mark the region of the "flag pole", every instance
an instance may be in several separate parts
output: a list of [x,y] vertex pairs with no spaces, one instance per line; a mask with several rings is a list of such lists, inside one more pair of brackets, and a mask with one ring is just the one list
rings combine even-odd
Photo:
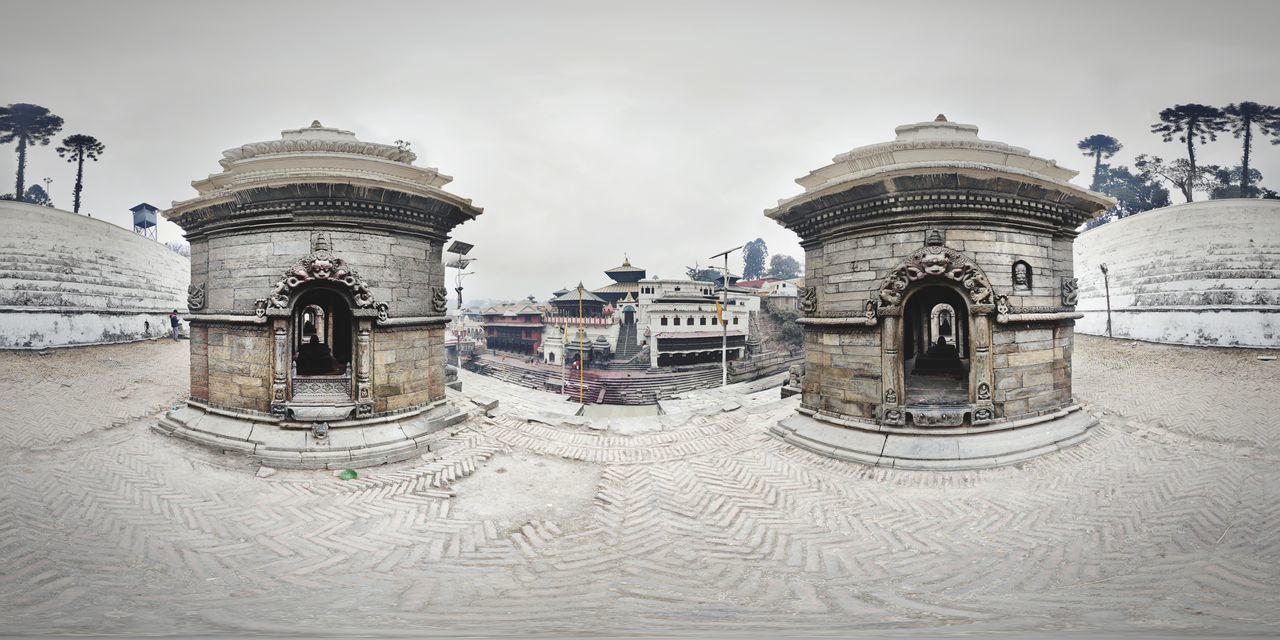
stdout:
[[579,325],[578,329],[579,355],[579,370],[580,374],[579,389],[579,395],[580,405],[584,404],[585,364],[583,352],[584,331],[583,308],[583,287],[581,281],[578,286],[579,302]]

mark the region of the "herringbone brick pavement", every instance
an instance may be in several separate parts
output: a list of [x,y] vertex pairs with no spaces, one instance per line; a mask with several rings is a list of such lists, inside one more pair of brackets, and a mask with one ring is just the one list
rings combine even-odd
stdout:
[[[1084,445],[1011,468],[953,473],[903,472],[829,460],[767,437],[767,426],[795,409],[794,399],[695,417],[682,427],[632,436],[524,421],[511,412],[478,417],[440,434],[424,458],[368,471],[346,483],[325,472],[284,471],[259,479],[249,461],[208,452],[150,431],[147,415],[182,395],[185,357],[174,345],[126,345],[37,356],[4,354],[3,392],[10,419],[0,427],[5,487],[0,498],[0,629],[30,633],[685,633],[967,632],[1108,630],[1274,633],[1280,626],[1280,470],[1274,425],[1256,398],[1226,398],[1272,374],[1247,353],[1082,340],[1075,355],[1077,392],[1103,423]],[[511,455],[592,469],[595,487],[579,501],[536,516],[503,512],[504,496],[482,492],[478,474],[503,474],[498,462]],[[75,391],[43,387],[43,410],[14,397],[46,377]],[[500,485],[539,499],[550,481],[530,475]],[[494,501],[483,518],[464,515],[463,501]],[[118,398],[130,384],[144,406]],[[1192,418],[1179,410],[1195,411],[1196,397],[1211,405]]]

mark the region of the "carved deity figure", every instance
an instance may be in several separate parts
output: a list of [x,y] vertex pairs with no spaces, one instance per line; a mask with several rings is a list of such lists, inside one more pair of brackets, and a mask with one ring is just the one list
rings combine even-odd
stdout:
[[1024,290],[1031,290],[1031,278],[1030,267],[1026,262],[1018,261],[1013,264],[1013,283],[1015,289]]
[[817,311],[817,286],[800,287],[800,296],[799,303],[800,311],[806,315],[811,315]]
[[795,388],[799,388],[802,386],[804,373],[804,365],[791,365],[788,370],[788,379],[787,386]]
[[448,297],[448,290],[443,287],[432,287],[432,308],[435,313],[442,314],[447,311]]
[[193,284],[188,287],[188,308],[192,311],[197,311],[203,309],[205,305],[205,283]]
[[1062,285],[1061,299],[1064,306],[1072,307],[1076,305],[1078,298],[1078,279],[1074,278],[1063,278]]

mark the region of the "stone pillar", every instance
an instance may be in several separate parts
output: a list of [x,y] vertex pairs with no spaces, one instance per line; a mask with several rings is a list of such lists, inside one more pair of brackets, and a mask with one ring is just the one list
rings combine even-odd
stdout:
[[373,407],[371,391],[372,363],[373,358],[371,340],[371,332],[372,320],[362,318],[357,320],[358,326],[353,359],[356,364],[355,376],[356,380],[356,413],[357,417],[372,415]]
[[904,416],[900,406],[905,390],[902,386],[903,355],[900,351],[902,339],[902,317],[889,315],[881,318],[882,364],[881,406],[880,419],[882,424],[899,425],[903,424]]
[[974,409],[972,421],[975,425],[992,421],[995,417],[992,400],[993,360],[991,352],[992,328],[991,322],[992,318],[989,313],[977,313],[972,316],[973,333],[971,337],[972,351],[969,386]]
[[272,415],[282,418],[287,414],[286,402],[288,397],[288,388],[290,369],[289,348],[288,319],[283,317],[276,317],[271,319],[273,356],[272,361],[272,372],[271,411]]

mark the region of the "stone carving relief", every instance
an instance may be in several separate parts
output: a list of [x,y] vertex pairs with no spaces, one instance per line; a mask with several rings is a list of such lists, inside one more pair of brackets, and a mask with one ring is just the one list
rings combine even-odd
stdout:
[[897,404],[898,397],[897,399],[896,389],[890,388],[885,391],[885,404]]
[[980,422],[985,422],[993,419],[993,414],[990,408],[983,407],[975,410],[973,416],[975,421]]
[[914,425],[921,427],[950,427],[964,425],[964,411],[960,409],[935,409],[933,410],[913,410],[911,414]]
[[983,382],[978,385],[977,392],[977,399],[980,401],[986,401],[991,399],[990,386],[985,382]]
[[797,388],[801,388],[805,369],[804,365],[791,365],[788,370],[788,381],[786,386]]
[[1011,308],[1009,304],[1008,297],[1004,295],[1001,295],[996,297],[996,304],[997,314],[1004,315],[1009,313]]
[[1063,278],[1061,286],[1061,298],[1063,306],[1074,307],[1078,299],[1078,278]]
[[204,308],[206,303],[205,288],[205,283],[193,284],[188,287],[188,299],[187,303],[190,311],[198,311]]
[[355,308],[375,308],[379,313],[379,320],[385,320],[387,305],[376,303],[365,281],[343,259],[336,256],[328,249],[319,249],[296,262],[277,282],[268,297],[255,301],[255,311],[258,316],[264,316],[269,308],[286,309],[290,305],[290,293],[303,284],[318,281],[329,282],[346,288],[351,295]]
[[817,286],[810,286],[808,287],[800,287],[799,292],[800,296],[799,301],[799,308],[803,315],[813,315],[817,310]]
[[442,314],[446,313],[448,304],[448,290],[444,287],[432,287],[432,309],[435,314]]
[[876,301],[871,298],[864,303],[864,317],[868,320],[874,323],[877,317],[878,311],[878,305]]
[[932,276],[945,277],[961,284],[971,301],[976,304],[992,304],[993,294],[988,279],[978,266],[960,252],[943,246],[928,246],[913,253],[881,283],[878,293],[880,307],[897,307],[901,305],[905,291],[911,283]]
[[1013,288],[1018,291],[1030,291],[1032,287],[1032,269],[1028,263],[1021,260],[1013,262],[1012,271],[1012,276]]

